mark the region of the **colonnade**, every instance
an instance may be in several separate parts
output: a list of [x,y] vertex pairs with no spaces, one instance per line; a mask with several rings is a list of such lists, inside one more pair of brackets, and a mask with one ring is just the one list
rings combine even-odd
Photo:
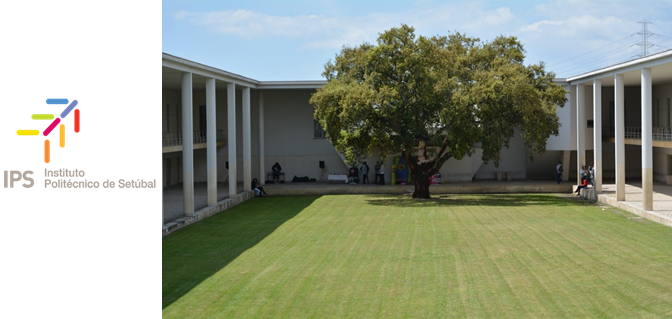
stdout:
[[[652,79],[651,68],[641,68],[641,122],[642,174],[643,206],[644,210],[653,210],[653,156],[652,133],[653,129],[652,122]],[[616,195],[618,201],[625,201],[625,130],[624,73],[618,73],[613,76],[614,80],[615,134],[615,159]],[[593,160],[595,172],[595,189],[599,194],[602,190],[602,173],[603,169],[602,152],[602,79],[592,79],[593,93],[593,132],[594,156]],[[586,82],[576,84],[577,122],[577,168],[580,169],[582,165],[588,165],[585,154],[586,150],[586,139],[585,132],[587,124],[585,116],[585,88]],[[577,176],[577,182],[580,182],[580,176]]]
[[[194,167],[193,156],[194,152],[193,139],[193,97],[192,72],[182,72],[181,92],[182,96],[182,134],[183,140],[182,147],[184,211],[185,216],[192,216],[195,210],[194,203],[194,179],[193,175]],[[216,138],[216,78],[207,78],[205,82],[207,137],[207,197],[208,206],[215,206],[217,202],[217,161]],[[227,136],[228,158],[228,182],[229,198],[238,194],[236,132],[236,84],[227,82],[227,114],[228,120],[227,124],[228,132]],[[243,190],[251,190],[251,121],[250,98],[250,87],[242,86],[242,110],[243,178]],[[264,172],[265,165],[264,160],[263,97],[263,91],[259,91],[259,161],[260,172]],[[263,177],[259,183],[264,184]]]

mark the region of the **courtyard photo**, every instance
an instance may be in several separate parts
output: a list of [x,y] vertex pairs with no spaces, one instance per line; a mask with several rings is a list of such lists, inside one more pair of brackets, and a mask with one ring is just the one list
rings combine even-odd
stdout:
[[669,1],[533,1],[259,1],[196,4],[167,0],[163,2],[163,39],[161,57],[162,317],[175,318],[672,318],[672,39]]

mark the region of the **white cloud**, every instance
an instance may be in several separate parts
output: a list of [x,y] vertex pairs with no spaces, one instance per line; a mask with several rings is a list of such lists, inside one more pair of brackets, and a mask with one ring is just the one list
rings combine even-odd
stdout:
[[507,24],[512,21],[515,16],[508,7],[502,7],[492,12],[486,12],[484,16],[479,20],[482,27],[496,27]]
[[645,15],[649,13],[662,14],[660,8],[671,7],[657,3],[658,10],[628,2],[565,0],[550,1],[536,5],[507,2],[506,7],[499,2],[478,0],[465,2],[449,2],[429,1],[412,3],[402,11],[385,12],[385,7],[376,12],[365,11],[360,13],[354,9],[345,14],[325,10],[318,14],[284,15],[246,10],[231,10],[204,12],[192,12],[182,11],[172,14],[175,21],[198,26],[217,34],[246,39],[252,39],[272,37],[278,39],[291,39],[294,46],[300,49],[339,49],[344,45],[355,46],[365,42],[375,43],[379,33],[404,23],[416,28],[416,34],[428,36],[458,32],[487,41],[500,34],[517,36],[524,44],[532,61],[545,60],[560,60],[564,57],[554,58],[555,54],[571,55],[586,52],[621,39],[638,31],[639,25],[635,22],[645,18],[654,21],[654,26],[664,30],[669,29],[670,21],[655,19],[655,15]]
[[474,2],[459,3],[452,3],[440,5],[435,5],[421,14],[411,14],[405,15],[412,17],[413,25],[422,30],[430,30],[435,33],[425,34],[426,35],[431,35],[439,33],[445,35],[447,31],[465,33],[470,36],[479,36],[485,33],[489,34],[497,30],[500,34],[516,21],[517,17],[508,7],[502,7],[492,10],[485,8],[484,3],[479,1]]
[[190,12],[180,11],[173,15],[176,20],[184,20],[194,25],[204,27],[213,32],[247,38],[252,38],[273,35],[286,36],[290,37],[309,36],[314,34],[321,29],[333,27],[336,21],[321,15],[279,16],[245,10],[227,10],[225,11],[203,12]]
[[494,10],[485,10],[480,3],[469,3],[459,7],[452,5],[432,5],[431,9],[426,8],[392,13],[379,12],[360,16],[334,17],[323,15],[307,15],[283,16],[245,10],[234,10],[203,12],[192,12],[180,11],[172,15],[175,20],[187,22],[219,34],[250,39],[269,36],[277,36],[303,39],[303,48],[340,48],[344,45],[354,46],[366,42],[374,42],[381,32],[405,23],[416,28],[416,33],[428,36],[445,33],[450,30],[468,32],[500,27],[513,21],[516,17],[508,7],[501,7]]
[[[638,37],[634,35],[641,26],[636,22],[653,12],[645,6],[621,2],[606,2],[597,0],[588,2],[574,1],[559,1],[535,6],[534,18],[518,28],[518,32],[529,53],[530,61],[534,62],[543,60],[547,62],[548,67],[562,77],[568,76],[631,59],[637,54],[639,48],[632,45],[638,41]],[[668,21],[663,20],[663,26]]]
[[541,20],[543,21],[538,21],[528,25],[522,26],[519,31],[542,31],[543,26],[548,25],[556,26],[560,26],[564,24],[566,22],[561,21]]

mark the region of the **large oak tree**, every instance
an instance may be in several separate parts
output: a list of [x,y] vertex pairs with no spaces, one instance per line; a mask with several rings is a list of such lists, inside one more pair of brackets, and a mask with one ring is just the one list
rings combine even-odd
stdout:
[[483,148],[482,161],[499,164],[501,149],[509,146],[509,141],[518,129],[533,154],[544,153],[549,135],[557,135],[559,126],[556,108],[564,106],[566,90],[553,82],[554,74],[545,72],[543,64],[525,66],[523,45],[514,37],[501,36],[488,43],[458,33],[432,37],[416,36],[412,27],[403,25],[380,34],[376,45],[365,43],[356,47],[344,47],[334,60],[327,63],[323,74],[328,83],[311,96],[310,102],[315,108],[315,117],[323,127],[330,142],[350,161],[355,161],[367,154],[387,155],[400,153],[409,166],[415,185],[414,198],[429,198],[429,180],[449,158],[461,159],[474,153],[477,146]]

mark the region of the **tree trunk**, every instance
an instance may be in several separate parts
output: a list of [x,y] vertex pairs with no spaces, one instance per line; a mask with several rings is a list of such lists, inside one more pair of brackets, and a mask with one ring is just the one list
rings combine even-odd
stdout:
[[418,174],[414,177],[415,189],[412,197],[420,199],[427,199],[431,198],[429,191],[430,182],[429,175],[422,173]]

